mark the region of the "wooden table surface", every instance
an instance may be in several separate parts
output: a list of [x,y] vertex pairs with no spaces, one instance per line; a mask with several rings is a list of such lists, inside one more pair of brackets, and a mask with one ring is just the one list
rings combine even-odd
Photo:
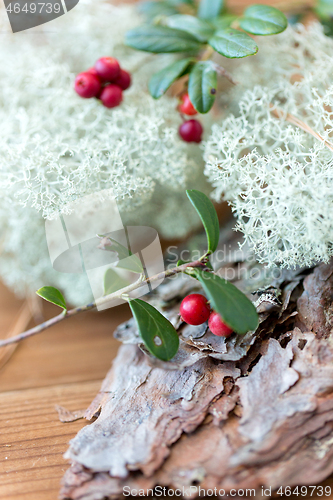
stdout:
[[[60,422],[55,408],[57,404],[72,410],[86,409],[99,389],[101,382],[109,368],[119,345],[113,338],[112,334],[115,327],[131,315],[126,305],[106,311],[86,313],[70,319],[20,344],[0,372],[0,500],[57,500],[61,479],[69,464],[62,458],[69,441],[87,422],[83,420],[65,424]],[[5,337],[12,327],[22,308],[22,303],[0,284],[0,337]],[[57,308],[49,304],[43,303],[43,310],[47,318],[57,313]],[[333,477],[324,483],[330,484],[333,492]],[[280,496],[276,498],[298,498]]]
[[[66,321],[20,344],[0,372],[0,499],[41,500],[54,500],[58,498],[61,478],[69,464],[62,458],[69,441],[88,422],[81,420],[71,423],[61,423],[54,406],[58,404],[71,410],[86,409],[99,390],[100,385],[116,354],[119,343],[113,339],[112,333],[116,326],[131,316],[127,305],[106,311],[86,313]],[[4,337],[11,328],[21,309],[22,303],[0,284],[0,337]],[[43,308],[46,318],[58,313],[56,306],[44,303]]]

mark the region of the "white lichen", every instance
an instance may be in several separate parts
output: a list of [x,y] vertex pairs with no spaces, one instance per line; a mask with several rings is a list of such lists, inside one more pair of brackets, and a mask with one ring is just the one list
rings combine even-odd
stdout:
[[215,189],[213,196],[216,200],[225,199],[229,201],[237,219],[237,228],[243,232],[245,239],[255,251],[260,262],[288,267],[312,265],[316,261],[327,261],[333,254],[333,120],[333,41],[324,35],[320,25],[315,24],[308,28],[301,26],[290,28],[283,34],[265,41],[260,48],[258,59],[239,66],[234,78],[243,83],[228,96],[238,99],[238,113],[228,115],[221,124],[215,124],[204,149],[206,164],[205,172]]
[[[76,303],[83,299],[79,291],[81,278],[55,273],[52,269],[45,242],[44,227],[45,218],[51,219],[68,210],[68,204],[78,198],[103,189],[112,188],[120,208],[124,223],[156,226],[162,236],[173,237],[183,236],[199,222],[196,215],[190,216],[182,210],[186,202],[185,189],[203,181],[198,166],[202,159],[197,146],[190,147],[179,139],[177,131],[181,120],[176,110],[177,100],[169,97],[154,101],[147,92],[147,82],[151,74],[168,63],[173,56],[152,56],[124,47],[123,40],[125,32],[142,21],[133,6],[115,7],[106,2],[81,0],[77,7],[64,16],[33,31],[2,35],[0,49],[0,200],[1,249],[0,272],[5,281],[17,291],[23,293],[44,284],[60,286],[67,296]],[[124,103],[114,110],[105,109],[97,99],[82,99],[73,91],[73,82],[76,74],[92,66],[96,59],[105,55],[112,55],[118,58],[122,66],[133,74],[133,86],[124,93]],[[1,28],[8,23],[2,10]]]

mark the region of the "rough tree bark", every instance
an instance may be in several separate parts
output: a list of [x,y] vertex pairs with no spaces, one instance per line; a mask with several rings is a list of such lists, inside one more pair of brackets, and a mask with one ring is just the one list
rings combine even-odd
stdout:
[[[282,273],[278,278],[264,277],[271,287],[257,293],[256,305],[260,314],[260,326],[256,332],[250,332],[243,337],[235,335],[226,340],[215,337],[206,331],[206,326],[192,327],[181,323],[178,316],[179,302],[185,294],[199,286],[192,278],[179,278],[161,286],[150,300],[164,312],[179,330],[181,345],[179,353],[170,363],[161,363],[145,353],[132,320],[118,328],[114,335],[124,343],[97,396],[85,414],[85,418],[95,420],[80,431],[72,441],[66,455],[73,465],[64,475],[61,497],[79,500],[96,500],[106,498],[121,498],[124,486],[146,490],[156,485],[186,489],[186,496],[196,496],[195,492],[188,489],[192,484],[206,488],[259,488],[264,485],[276,488],[282,485],[316,484],[333,472],[333,304],[333,262],[319,265],[313,269]],[[263,283],[263,269],[250,263],[234,260],[221,267],[221,275],[230,275],[230,270],[238,270],[233,281],[248,294]],[[65,420],[72,418],[64,413]]]

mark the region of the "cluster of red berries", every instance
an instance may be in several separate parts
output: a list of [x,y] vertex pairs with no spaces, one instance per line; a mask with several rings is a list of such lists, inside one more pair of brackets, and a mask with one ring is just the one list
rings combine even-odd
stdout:
[[76,76],[74,86],[75,91],[83,98],[90,98],[95,97],[101,100],[104,106],[111,108],[118,106],[122,100],[122,95],[123,91],[129,88],[131,84],[131,75],[126,71],[121,68],[117,59],[110,57],[102,57],[96,61],[95,66],[81,73]]
[[[198,120],[192,119],[190,120],[186,120],[180,125],[179,130],[179,134],[182,139],[186,142],[191,142],[200,143],[202,138],[203,128],[201,124]],[[180,105],[178,106],[178,110],[182,115],[193,116],[197,114],[197,112],[190,100],[188,93],[182,95]]]
[[180,307],[180,314],[183,321],[191,325],[199,325],[205,323],[208,319],[208,325],[210,330],[215,336],[228,337],[234,332],[229,326],[225,324],[219,314],[214,311],[212,311],[206,297],[200,294],[190,294],[182,300]]

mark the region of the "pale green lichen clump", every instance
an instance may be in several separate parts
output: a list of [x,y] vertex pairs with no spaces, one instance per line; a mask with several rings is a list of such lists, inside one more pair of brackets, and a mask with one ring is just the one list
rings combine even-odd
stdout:
[[285,267],[308,266],[317,261],[327,261],[333,253],[333,40],[325,36],[319,23],[307,28],[301,26],[290,28],[283,34],[263,42],[256,59],[240,66],[233,76],[242,84],[229,95],[229,99],[236,97],[239,101],[237,114],[229,114],[222,122],[213,126],[211,135],[205,145],[204,154],[206,162],[205,173],[215,189],[213,195],[216,200],[225,199],[229,201],[237,219],[237,228],[244,233],[245,239],[254,250],[261,262]]
[[[112,188],[118,202],[124,223],[155,226],[163,237],[182,237],[198,223],[198,217],[186,214],[183,208],[187,203],[185,193],[186,187],[195,187],[200,180],[200,154],[179,139],[177,132],[181,120],[176,110],[177,100],[166,97],[156,102],[148,95],[147,84],[150,75],[168,62],[171,56],[154,57],[128,48],[123,45],[124,32],[141,22],[133,6],[116,7],[104,2],[81,0],[77,7],[66,15],[32,32],[2,35],[0,49],[0,204],[1,245],[0,273],[6,282],[21,294],[47,284],[59,286],[69,299],[76,303],[84,300],[82,280],[79,276],[62,275],[53,271],[47,250],[44,232],[45,218],[52,219],[60,213],[66,213],[70,202],[89,193]],[[123,68],[132,73],[134,83],[124,96],[124,103],[118,109],[108,110],[96,99],[82,99],[72,90],[75,74],[90,68],[98,58],[109,54],[118,58]],[[3,10],[0,27],[4,30],[8,21]]]

